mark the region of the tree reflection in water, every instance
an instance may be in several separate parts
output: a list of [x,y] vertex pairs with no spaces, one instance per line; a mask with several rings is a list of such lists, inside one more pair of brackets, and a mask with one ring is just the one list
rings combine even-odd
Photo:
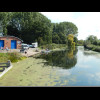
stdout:
[[38,57],[36,58],[41,58],[46,60],[48,62],[44,62],[44,65],[49,65],[53,67],[53,66],[57,67],[61,67],[65,69],[69,69],[75,66],[77,62],[77,56],[76,55],[78,50],[77,47],[76,48],[72,49],[74,48],[69,48],[65,50],[58,51],[54,51],[50,53],[46,54],[42,54]]

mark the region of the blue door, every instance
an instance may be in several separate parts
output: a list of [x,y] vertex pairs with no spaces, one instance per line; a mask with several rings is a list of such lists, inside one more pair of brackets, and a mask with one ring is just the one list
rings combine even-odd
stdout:
[[16,49],[16,40],[11,40],[11,49]]
[[0,50],[2,46],[3,48],[4,46],[4,40],[0,40]]

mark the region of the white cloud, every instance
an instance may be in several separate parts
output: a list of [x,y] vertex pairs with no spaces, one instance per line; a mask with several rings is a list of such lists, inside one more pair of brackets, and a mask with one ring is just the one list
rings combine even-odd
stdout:
[[94,13],[96,12],[92,13],[94,12],[90,13],[88,12],[87,11],[86,16],[78,18],[76,24],[77,22],[77,26],[79,30],[79,38],[84,38],[85,40],[87,36],[92,35],[96,35],[99,39],[100,37],[100,33],[99,35],[100,31],[100,13]]
[[71,19],[73,14],[70,12],[65,13],[67,12],[40,12],[49,18],[49,20],[50,18],[52,22],[57,23],[65,21],[70,19],[70,17]]
[[68,70],[63,69],[59,69],[58,71],[60,76],[61,75],[64,76],[62,75],[66,76],[64,75],[69,76],[71,75],[71,72]]
[[100,12],[40,12],[43,14],[48,17],[51,21],[57,23],[65,21],[73,22],[78,28],[78,38],[81,39],[86,39],[86,37],[88,37],[90,35],[94,35],[98,37],[100,40]]
[[87,77],[90,77],[97,81],[100,81],[100,72],[98,72],[94,73],[93,74],[91,73],[86,74],[89,76]]

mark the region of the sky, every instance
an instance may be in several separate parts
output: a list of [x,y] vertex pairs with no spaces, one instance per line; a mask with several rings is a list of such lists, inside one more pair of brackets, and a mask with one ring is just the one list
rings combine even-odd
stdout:
[[49,19],[50,19],[52,23],[57,23],[66,21],[67,22],[71,22],[75,24],[77,26],[78,30],[78,37],[79,41],[81,39],[85,40],[89,35],[92,35],[97,36],[98,39],[100,39],[100,12],[39,12],[42,13],[44,15]]

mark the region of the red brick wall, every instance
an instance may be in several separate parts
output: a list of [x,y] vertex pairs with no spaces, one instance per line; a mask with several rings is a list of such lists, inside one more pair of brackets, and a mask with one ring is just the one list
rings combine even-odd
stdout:
[[10,50],[11,48],[11,40],[16,40],[16,49],[20,49],[21,48],[21,44],[18,44],[17,41],[22,41],[15,37],[0,37],[0,40],[4,40],[4,50],[7,46]]

